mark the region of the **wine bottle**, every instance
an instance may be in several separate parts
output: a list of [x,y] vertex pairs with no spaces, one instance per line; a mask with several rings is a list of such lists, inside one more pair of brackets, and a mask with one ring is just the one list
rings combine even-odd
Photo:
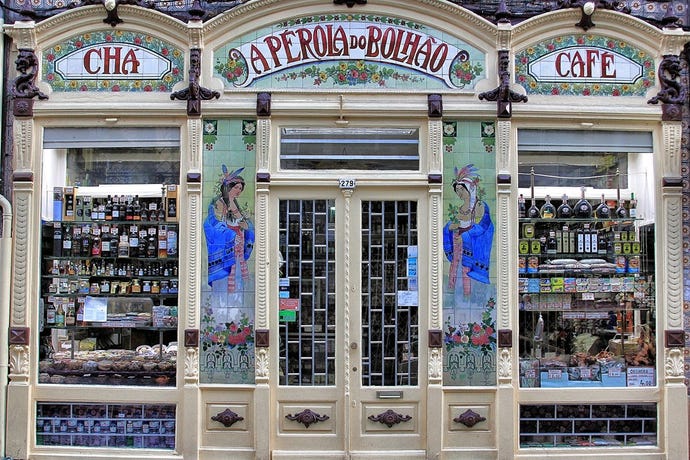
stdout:
[[631,193],[631,197],[629,203],[629,216],[633,219],[637,217],[637,209],[636,211],[637,205],[637,201],[635,197],[634,193]]
[[551,197],[547,194],[545,198],[545,202],[540,209],[540,214],[541,218],[548,219],[554,218],[556,214],[556,210],[555,206],[551,202]]
[[576,218],[592,218],[592,207],[588,200],[586,199],[585,194],[585,187],[581,187],[581,198],[576,204],[574,209],[574,213]]
[[600,203],[595,210],[595,216],[600,219],[609,219],[611,214],[611,213],[610,209],[605,200],[604,194],[602,194]]
[[531,206],[527,212],[527,218],[539,218],[540,216],[539,207],[538,209],[535,202],[534,185],[534,168],[531,168]]
[[573,211],[572,207],[568,204],[568,197],[565,193],[562,197],[562,202],[559,206],[556,211],[556,218],[571,218],[573,215]]
[[615,214],[617,218],[623,219],[628,217],[628,213],[621,199],[620,194],[620,174],[619,170],[616,171],[617,183],[617,207],[615,210]]

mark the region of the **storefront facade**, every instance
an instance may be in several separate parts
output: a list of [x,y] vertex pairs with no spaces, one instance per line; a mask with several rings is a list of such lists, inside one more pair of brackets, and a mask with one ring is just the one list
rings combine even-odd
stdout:
[[16,458],[299,459],[350,458],[600,458],[679,459],[688,457],[683,291],[683,119],[687,117],[687,34],[669,9],[657,24],[597,2],[544,12],[520,21],[502,4],[485,17],[445,0],[391,1],[254,0],[230,5],[214,16],[192,5],[185,21],[164,10],[116,2],[71,8],[42,19],[6,23],[15,70],[12,82],[12,198],[15,221],[10,324],[10,379],[7,394],[7,455]]

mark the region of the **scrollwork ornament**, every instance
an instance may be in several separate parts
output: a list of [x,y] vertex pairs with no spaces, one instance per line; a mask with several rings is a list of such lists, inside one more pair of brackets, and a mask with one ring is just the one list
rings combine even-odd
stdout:
[[198,348],[185,348],[185,380],[194,380],[198,378],[199,374],[199,369]]
[[10,379],[15,379],[23,377],[26,378],[29,373],[29,358],[28,360],[29,347],[25,345],[10,345],[9,368]]
[[683,353],[681,349],[677,348],[670,348],[667,353],[665,363],[665,375],[666,379],[671,380],[682,380],[684,377],[684,366]]
[[256,378],[261,379],[269,379],[269,369],[268,348],[256,348],[256,354],[255,362],[256,367],[255,374]]
[[499,378],[503,380],[512,378],[512,359],[511,350],[508,348],[501,348],[499,355],[499,359],[497,367],[498,373]]
[[429,380],[441,380],[442,377],[443,367],[441,349],[439,348],[435,348],[430,350],[429,361],[428,365],[429,367]]

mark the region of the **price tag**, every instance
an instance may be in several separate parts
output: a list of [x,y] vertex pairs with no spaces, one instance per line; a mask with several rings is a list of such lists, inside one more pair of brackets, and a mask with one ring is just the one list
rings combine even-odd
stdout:
[[352,178],[339,178],[338,181],[340,190],[341,189],[354,189],[356,186],[356,179]]
[[582,300],[586,300],[593,301],[594,299],[594,293],[592,292],[583,292],[582,295]]

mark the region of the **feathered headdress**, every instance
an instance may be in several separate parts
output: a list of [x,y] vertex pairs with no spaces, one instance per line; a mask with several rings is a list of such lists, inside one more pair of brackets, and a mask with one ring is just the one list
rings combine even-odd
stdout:
[[461,169],[454,167],[455,178],[452,184],[454,191],[458,185],[464,185],[470,194],[470,206],[474,206],[477,199],[477,187],[480,180],[479,169],[472,164],[468,164]]
[[232,172],[228,172],[228,170],[225,164],[222,164],[222,169],[223,175],[221,181],[221,186],[227,185],[228,184],[238,177],[241,172],[246,168],[242,167]]

